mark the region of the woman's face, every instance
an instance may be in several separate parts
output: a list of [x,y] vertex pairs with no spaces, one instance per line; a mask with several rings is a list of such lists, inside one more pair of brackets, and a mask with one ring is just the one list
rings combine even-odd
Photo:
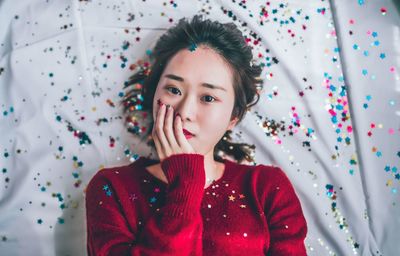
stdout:
[[156,90],[153,102],[153,115],[154,121],[159,108],[158,101],[172,106],[174,111],[174,116],[180,114],[182,121],[182,127],[194,135],[193,137],[187,137],[188,141],[196,152],[203,154],[212,153],[215,146],[227,130],[231,129],[235,126],[237,119],[230,120],[234,104],[233,74],[230,68],[220,55],[210,48],[201,46],[192,51],[186,49],[179,51],[169,62],[161,76]]

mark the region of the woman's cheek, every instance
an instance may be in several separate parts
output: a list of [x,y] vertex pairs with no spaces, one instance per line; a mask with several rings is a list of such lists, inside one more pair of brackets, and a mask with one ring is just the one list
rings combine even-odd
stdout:
[[204,115],[203,118],[204,128],[205,126],[208,131],[213,131],[215,132],[222,128],[223,124],[223,120],[221,120],[221,114],[214,111],[203,111]]

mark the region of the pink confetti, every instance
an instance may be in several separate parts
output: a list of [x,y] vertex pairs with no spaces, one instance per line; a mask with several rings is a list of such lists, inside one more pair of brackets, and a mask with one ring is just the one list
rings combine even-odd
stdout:
[[347,130],[349,134],[350,133],[354,130],[352,130],[352,126],[347,126]]

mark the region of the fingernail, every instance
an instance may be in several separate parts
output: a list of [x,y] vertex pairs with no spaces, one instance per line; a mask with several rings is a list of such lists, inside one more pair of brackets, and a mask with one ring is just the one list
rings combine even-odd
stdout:
[[166,105],[167,109],[171,106],[169,104]]

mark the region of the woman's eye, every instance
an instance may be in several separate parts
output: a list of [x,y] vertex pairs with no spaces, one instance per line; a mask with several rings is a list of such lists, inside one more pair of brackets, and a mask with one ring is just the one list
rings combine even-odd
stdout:
[[[176,95],[182,95],[182,94],[179,89],[178,89],[174,87],[167,87],[166,90],[167,90],[173,94]],[[203,97],[205,102],[210,103],[216,100],[217,99],[209,95],[207,95]]]
[[181,94],[179,89],[172,87],[168,87],[167,90],[169,90],[171,93],[176,94]]
[[215,98],[211,96],[207,95],[208,96],[204,96],[206,102],[211,102],[215,101]]

